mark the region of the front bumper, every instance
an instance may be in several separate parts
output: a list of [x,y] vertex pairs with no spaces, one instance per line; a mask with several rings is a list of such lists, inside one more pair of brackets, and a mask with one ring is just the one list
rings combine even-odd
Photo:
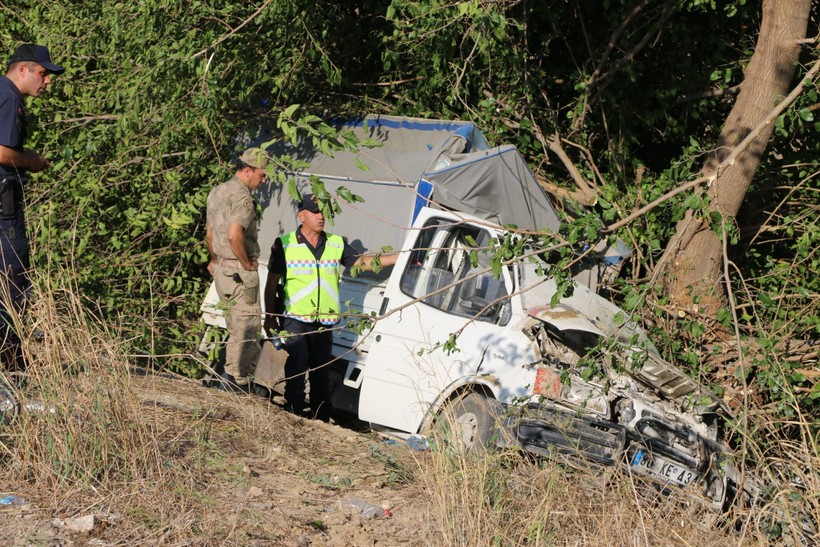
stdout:
[[715,508],[724,507],[727,479],[720,469],[722,453],[716,448],[716,444],[689,430],[665,423],[657,418],[641,418],[630,427],[598,417],[582,415],[578,413],[552,407],[529,405],[519,415],[508,416],[504,426],[522,449],[532,453],[566,461],[571,464],[587,467],[621,466],[633,475],[644,477],[664,491],[674,488],[684,487],[689,491],[699,491],[706,502]]

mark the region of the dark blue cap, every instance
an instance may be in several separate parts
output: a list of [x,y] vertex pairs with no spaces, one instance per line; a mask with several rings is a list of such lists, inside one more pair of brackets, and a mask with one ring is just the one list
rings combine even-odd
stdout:
[[8,61],[9,65],[20,62],[34,62],[39,64],[44,67],[47,71],[58,75],[64,72],[66,68],[53,64],[51,61],[48,49],[44,46],[33,44],[23,44],[16,49]]
[[316,213],[320,211],[319,204],[315,195],[313,194],[307,194],[303,196],[298,209],[300,211],[308,211],[312,213]]

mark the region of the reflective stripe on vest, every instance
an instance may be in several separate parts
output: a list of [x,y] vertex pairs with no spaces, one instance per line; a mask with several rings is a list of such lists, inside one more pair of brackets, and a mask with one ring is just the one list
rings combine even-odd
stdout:
[[295,231],[282,237],[282,241],[286,264],[286,274],[284,286],[285,298],[285,316],[304,322],[312,322],[317,321],[324,325],[334,325],[340,321],[340,305],[339,286],[340,266],[345,242],[340,236],[328,234],[322,256],[318,261],[308,246],[297,241]]

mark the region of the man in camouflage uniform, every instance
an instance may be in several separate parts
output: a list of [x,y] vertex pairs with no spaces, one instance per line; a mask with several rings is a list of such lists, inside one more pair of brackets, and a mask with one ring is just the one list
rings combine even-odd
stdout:
[[223,376],[223,388],[246,391],[249,387],[249,376],[254,373],[261,350],[259,343],[261,327],[261,311],[258,269],[258,258],[260,250],[257,238],[259,217],[256,204],[251,193],[268,180],[265,169],[268,165],[268,158],[264,151],[258,148],[250,148],[243,153],[237,161],[235,174],[230,180],[212,189],[207,199],[206,234],[210,256],[209,270],[214,277],[215,284],[224,312],[229,337],[226,346],[225,372]]

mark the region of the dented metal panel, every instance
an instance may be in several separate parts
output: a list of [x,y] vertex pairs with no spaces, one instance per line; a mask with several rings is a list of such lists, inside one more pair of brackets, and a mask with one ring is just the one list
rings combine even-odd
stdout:
[[594,323],[577,311],[563,306],[552,307],[548,306],[539,306],[527,310],[528,315],[535,318],[548,323],[560,330],[579,330],[594,333],[600,336],[604,336],[604,334]]
[[698,387],[692,379],[686,376],[678,369],[672,365],[662,360],[660,357],[648,352],[644,352],[645,359],[641,366],[630,372],[640,380],[656,388],[665,396],[669,398],[679,398],[694,392]]

